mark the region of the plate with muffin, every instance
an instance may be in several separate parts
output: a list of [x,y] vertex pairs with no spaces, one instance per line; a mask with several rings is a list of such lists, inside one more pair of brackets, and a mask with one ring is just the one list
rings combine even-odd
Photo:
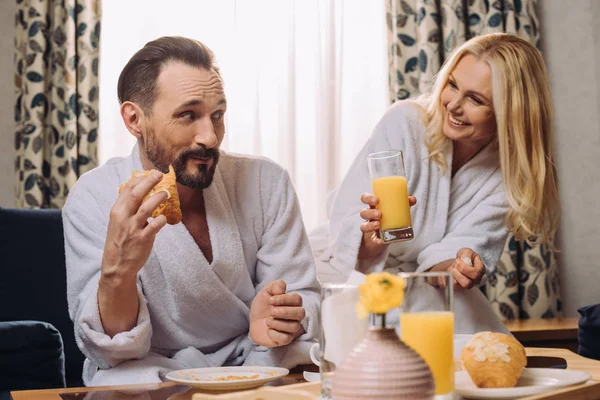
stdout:
[[461,359],[463,370],[455,373],[455,388],[457,394],[466,399],[514,399],[550,391],[563,387],[584,383],[591,379],[590,375],[582,371],[548,368],[525,368],[527,361],[525,350],[521,344],[511,336],[506,334],[489,332],[478,332],[464,346],[461,353]]

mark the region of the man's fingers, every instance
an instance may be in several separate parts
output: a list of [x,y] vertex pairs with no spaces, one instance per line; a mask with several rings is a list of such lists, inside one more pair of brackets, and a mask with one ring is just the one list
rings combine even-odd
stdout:
[[155,186],[162,180],[163,173],[154,170],[152,173],[143,178],[137,185],[130,190],[122,193],[125,197],[124,206],[127,211],[132,215],[136,213],[140,207],[144,198],[151,190]]
[[296,307],[302,306],[303,302],[302,297],[297,293],[290,293],[288,294],[276,295],[271,297],[269,301],[271,306],[298,306]]
[[412,206],[416,205],[417,201],[416,197],[414,196],[409,195],[409,205]]
[[150,237],[155,237],[158,232],[167,224],[167,218],[163,215],[162,214],[151,220],[148,224],[144,229],[144,234]]
[[277,330],[271,329],[267,330],[267,334],[272,341],[278,346],[282,346],[291,343],[294,337],[293,334],[289,333],[285,333]]
[[277,280],[275,281],[271,281],[266,287],[267,293],[272,296],[285,294],[286,290],[286,283],[282,280]]
[[378,203],[378,198],[372,194],[368,193],[363,193],[361,196],[361,202],[371,207],[372,208],[376,207]]
[[165,202],[168,198],[166,191],[161,191],[151,196],[147,201],[143,202],[138,211],[136,216],[141,226],[145,226],[148,218],[152,215],[153,211],[161,204]]
[[269,318],[266,323],[268,328],[276,330],[280,332],[295,334],[299,330],[301,326],[298,321],[291,321],[273,318]]
[[146,178],[146,176],[139,176],[129,180],[125,183],[122,185],[122,189],[120,189],[119,193],[127,192],[131,191],[136,185]]
[[296,321],[300,321],[304,319],[306,313],[303,307],[272,307],[270,313],[271,317],[278,319],[291,320]]

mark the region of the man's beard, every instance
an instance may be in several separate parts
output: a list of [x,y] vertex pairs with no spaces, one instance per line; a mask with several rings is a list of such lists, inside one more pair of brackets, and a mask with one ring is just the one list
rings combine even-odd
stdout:
[[[185,150],[181,153],[172,161],[165,160],[166,152],[160,148],[156,141],[153,129],[148,129],[146,144],[146,153],[148,160],[152,162],[156,167],[164,173],[167,173],[169,169],[169,164],[172,164],[178,183],[193,189],[203,189],[207,188],[211,185],[219,159],[220,153],[218,148],[210,148],[200,147],[196,149]],[[191,157],[207,159],[213,159],[209,164],[199,164],[197,172],[193,173],[188,172],[187,167],[187,162]]]

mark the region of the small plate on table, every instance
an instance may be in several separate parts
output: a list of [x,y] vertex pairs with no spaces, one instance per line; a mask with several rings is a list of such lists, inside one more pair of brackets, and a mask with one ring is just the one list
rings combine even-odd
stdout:
[[257,366],[236,366],[232,367],[201,368],[180,370],[169,372],[165,377],[174,382],[187,385],[194,388],[216,391],[227,390],[239,390],[255,388],[261,386],[266,383],[283,377],[289,374],[289,370],[284,368]]
[[516,386],[511,388],[477,388],[470,378],[466,371],[459,371],[455,373],[455,392],[463,398],[468,399],[492,399],[501,400],[515,399],[536,394],[552,391],[560,388],[584,383],[588,381],[591,377],[588,373],[574,370],[547,368],[525,368]]

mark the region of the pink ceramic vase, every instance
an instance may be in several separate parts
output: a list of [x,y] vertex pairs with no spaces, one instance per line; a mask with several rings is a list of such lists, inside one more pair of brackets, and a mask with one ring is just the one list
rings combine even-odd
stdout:
[[394,329],[371,327],[362,341],[357,344],[341,365],[336,369],[332,382],[332,396],[333,400],[401,399],[406,400],[419,400],[432,399],[434,395],[434,382],[431,371],[423,359],[411,348],[399,339]]

